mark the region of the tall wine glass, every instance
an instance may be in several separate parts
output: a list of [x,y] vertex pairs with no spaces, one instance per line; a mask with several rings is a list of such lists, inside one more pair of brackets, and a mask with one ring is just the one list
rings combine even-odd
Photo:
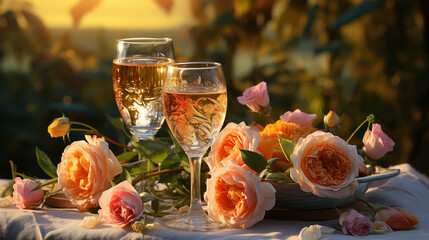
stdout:
[[227,105],[227,95],[225,81],[221,64],[212,62],[191,62],[187,63],[178,63],[167,66],[167,71],[163,91],[163,99],[164,111],[167,123],[172,133],[187,154],[189,159],[191,172],[191,198],[189,211],[185,219],[178,219],[165,222],[167,226],[173,228],[180,230],[195,231],[208,231],[215,229],[222,228],[223,225],[214,221],[204,213],[201,203],[200,187],[201,165],[202,157],[210,146],[219,132],[223,124],[226,113]]
[[116,48],[113,63],[113,83],[116,102],[121,115],[126,125],[138,140],[144,140],[151,139],[161,127],[164,120],[164,113],[162,107],[162,91],[165,75],[165,70],[167,65],[174,62],[174,52],[172,39],[167,38],[125,38],[116,41]]

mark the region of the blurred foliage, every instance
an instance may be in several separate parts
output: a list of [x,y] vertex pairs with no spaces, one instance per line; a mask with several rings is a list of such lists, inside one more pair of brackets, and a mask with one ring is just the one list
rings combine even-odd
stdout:
[[[321,127],[323,115],[332,109],[343,117],[343,134],[346,138],[368,114],[373,113],[382,127],[396,142],[394,152],[386,156],[385,166],[406,162],[410,163],[422,172],[429,173],[429,152],[423,148],[429,143],[429,110],[428,51],[429,2],[423,0],[203,0],[188,0],[196,22],[189,30],[192,51],[185,51],[186,46],[175,40],[176,56],[179,61],[194,60],[208,60],[222,62],[228,82],[229,106],[226,122],[253,121],[258,119],[237,103],[236,98],[248,87],[263,81],[267,81],[273,112],[273,118],[277,118],[286,111],[298,108],[305,112],[318,114],[317,124]],[[71,41],[71,37],[78,31],[78,23],[60,36],[54,39],[51,32],[25,2],[11,5],[10,1],[0,0],[0,131],[2,135],[0,145],[0,177],[10,177],[8,160],[13,160],[21,172],[31,175],[43,175],[34,167],[36,161],[34,150],[36,146],[42,149],[57,163],[66,144],[58,139],[51,139],[45,130],[49,122],[63,112],[72,120],[89,123],[110,137],[123,141],[106,116],[119,116],[114,100],[111,79],[111,60],[114,44],[103,39],[104,30],[100,30],[98,51],[89,50]],[[169,12],[179,1],[156,0],[160,7]],[[165,124],[158,135],[168,137]],[[90,4],[103,4],[95,0]],[[82,15],[76,15],[73,19],[80,19]],[[359,137],[352,143],[359,144]]]

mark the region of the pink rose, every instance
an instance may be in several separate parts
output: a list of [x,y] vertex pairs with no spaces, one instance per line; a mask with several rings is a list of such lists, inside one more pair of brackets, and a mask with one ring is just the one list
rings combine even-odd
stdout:
[[139,195],[132,185],[126,181],[125,181],[103,192],[99,200],[99,204],[102,212],[102,216],[106,222],[115,227],[123,227],[136,220],[142,215],[143,211],[143,204]]
[[297,109],[293,112],[287,111],[287,112],[280,116],[280,120],[282,120],[286,122],[294,123],[303,127],[307,127],[312,125],[312,123],[317,117],[317,115],[315,114],[308,114],[303,112],[302,113],[300,109]]
[[269,105],[269,95],[268,95],[266,82],[263,81],[256,85],[247,89],[243,92],[243,96],[237,97],[238,102],[243,105],[247,105],[251,110],[251,111],[256,112],[260,111],[260,106],[265,107]]
[[363,138],[364,147],[363,148],[367,156],[373,159],[378,159],[382,157],[388,152],[393,150],[393,146],[395,145],[394,141],[382,131],[381,127],[379,124],[373,123],[372,126],[372,132],[368,129],[365,134]]
[[414,228],[419,222],[411,213],[405,210],[392,208],[390,207],[386,207],[388,208],[383,208],[378,211],[374,217],[375,220],[379,221],[383,221],[388,225],[394,230],[406,230]]
[[225,128],[218,134],[212,145],[208,158],[205,159],[211,170],[218,166],[223,166],[222,162],[229,159],[235,161],[239,165],[246,168],[244,170],[251,170],[245,164],[242,159],[240,149],[252,151],[256,151],[257,148],[260,141],[260,139],[258,135],[258,131],[253,128],[248,126],[243,122],[237,124],[232,122],[227,124]]
[[117,159],[108,146],[107,142],[95,136],[89,136],[85,136],[87,141],[75,141],[66,147],[62,155],[61,161],[58,165],[57,172],[59,185],[63,188],[64,193],[69,200],[81,211],[85,211],[90,208],[98,206],[98,200],[104,190],[108,189],[111,185],[111,182],[116,175],[122,172],[122,167]]
[[209,214],[214,220],[222,222],[232,227],[236,227],[249,228],[264,218],[265,212],[273,207],[275,203],[275,190],[273,186],[266,182],[260,182],[259,178],[251,172],[244,170],[231,160],[222,162],[224,166],[215,168],[211,174],[211,178],[207,180],[207,190],[204,196],[207,206],[207,210]]
[[339,199],[343,199],[352,195],[358,188],[358,184],[355,178],[358,176],[359,167],[363,161],[362,157],[358,155],[355,145],[349,145],[341,138],[330,133],[326,133],[321,131],[317,131],[304,138],[300,138],[292,153],[293,166],[290,171],[291,178],[296,182],[300,184],[302,190],[306,192],[311,192],[316,195],[322,197],[327,197]]
[[15,183],[13,186],[14,191],[13,192],[13,197],[16,203],[16,206],[21,209],[33,209],[39,206],[43,199],[44,195],[44,191],[40,188],[34,191],[32,191],[34,188],[40,186],[35,181],[28,179],[26,179],[22,180],[21,178],[17,177],[15,178],[14,179]]
[[339,222],[342,228],[342,232],[345,234],[350,234],[354,236],[361,236],[366,235],[372,232],[373,227],[373,223],[371,222],[369,218],[359,213],[355,210],[351,210],[349,211],[344,213],[340,215],[339,220]]

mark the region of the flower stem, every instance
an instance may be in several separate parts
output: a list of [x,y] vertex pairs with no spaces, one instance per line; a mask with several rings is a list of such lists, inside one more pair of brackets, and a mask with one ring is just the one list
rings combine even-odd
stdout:
[[369,114],[371,115],[368,115],[366,119],[360,124],[350,136],[347,140],[346,143],[349,143],[350,141],[359,129],[367,122],[368,122],[368,126],[372,123],[374,122],[374,118],[375,118],[373,114]]
[[377,211],[377,209],[376,209],[370,204],[366,201],[362,199],[357,199],[357,200],[362,202],[368,206],[374,213],[374,215]]
[[107,141],[111,143],[127,150],[132,151],[133,149],[133,148],[119,143],[107,137],[93,127],[87,124],[79,122],[71,121],[70,120],[70,124],[72,124],[79,125],[90,129],[73,128],[69,130],[71,130],[84,132],[88,132],[96,135],[100,137],[102,137]]
[[[184,168],[180,168],[178,169],[168,169],[160,171],[147,175],[145,175],[137,179],[133,180],[133,182],[132,184],[134,185],[143,180],[151,177],[163,174],[176,173],[183,171],[184,171]],[[149,172],[151,172],[150,170]]]

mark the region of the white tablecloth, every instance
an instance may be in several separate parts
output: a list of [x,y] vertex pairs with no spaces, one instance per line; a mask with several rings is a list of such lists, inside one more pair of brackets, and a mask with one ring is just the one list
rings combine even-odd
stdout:
[[[147,231],[144,235],[134,232],[130,229],[118,229],[102,224],[93,229],[85,229],[78,226],[84,217],[91,214],[80,213],[72,209],[61,209],[51,208],[40,210],[22,210],[12,207],[0,208],[0,239],[190,239],[194,240],[203,239],[296,239],[301,229],[312,224],[330,225],[337,222],[337,220],[316,221],[286,221],[265,219],[249,229],[226,229],[207,233],[171,231],[158,224],[156,229]],[[415,170],[407,164],[390,167],[402,170],[399,176],[375,182],[363,197],[367,202],[388,206],[392,206],[410,211],[420,222],[416,229],[405,231],[396,231],[381,235],[369,235],[358,238],[361,239],[429,239],[429,179]],[[355,237],[344,235],[339,231],[335,231],[334,234],[322,235],[322,239],[357,239]],[[0,186],[5,186],[9,180],[0,180]]]

